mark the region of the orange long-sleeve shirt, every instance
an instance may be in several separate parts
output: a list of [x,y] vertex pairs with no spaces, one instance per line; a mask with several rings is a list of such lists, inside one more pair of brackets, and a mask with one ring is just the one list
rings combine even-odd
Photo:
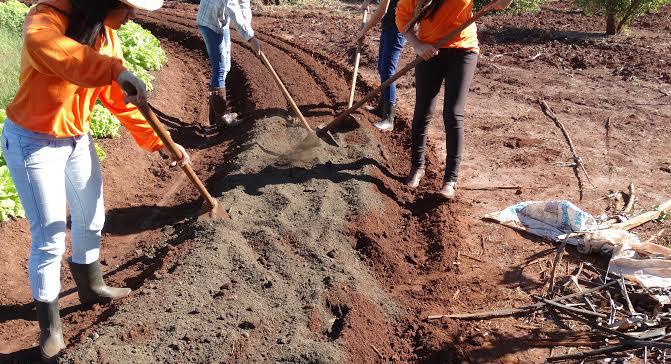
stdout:
[[[445,0],[432,17],[426,17],[419,21],[419,29],[417,34],[417,38],[424,43],[434,44],[451,31],[467,21],[472,16],[473,0]],[[479,46],[477,36],[477,28],[474,22],[465,29],[456,37],[440,48],[461,48],[479,51]],[[418,0],[399,0],[396,11],[396,23],[399,29],[403,30],[413,17]]]
[[23,32],[24,40],[21,57],[19,90],[13,100],[7,107],[7,117],[17,124],[30,131],[52,135],[56,137],[72,137],[87,133],[90,127],[89,120],[95,102],[98,98],[120,121],[129,131],[140,147],[149,151],[155,151],[161,148],[163,144],[134,105],[125,105],[123,91],[115,81],[118,75],[125,69],[122,63],[123,57],[120,41],[115,30],[105,27],[106,36],[97,50],[81,44],[65,35],[68,20],[66,15],[71,9],[70,0],[43,0],[30,10],[25,20]]

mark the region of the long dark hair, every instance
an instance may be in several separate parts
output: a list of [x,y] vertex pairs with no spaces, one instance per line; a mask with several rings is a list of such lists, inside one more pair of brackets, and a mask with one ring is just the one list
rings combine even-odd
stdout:
[[444,2],[444,0],[433,0],[427,12],[426,17],[429,18],[433,18],[433,17],[437,11],[441,6]]
[[435,14],[438,9],[444,2],[444,0],[421,0],[416,6],[413,17],[410,21],[402,31],[402,33],[406,33],[415,26],[415,24],[423,19],[427,18],[432,18]]
[[97,41],[104,34],[104,22],[107,15],[110,11],[123,4],[118,0],[71,0],[72,8],[68,16],[69,23],[65,35],[83,44],[94,48]]

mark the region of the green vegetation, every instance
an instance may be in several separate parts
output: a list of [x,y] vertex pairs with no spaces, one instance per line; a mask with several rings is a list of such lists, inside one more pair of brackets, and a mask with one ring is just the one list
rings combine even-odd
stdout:
[[[165,52],[160,46],[159,40],[150,32],[134,22],[130,21],[120,28],[117,34],[119,35],[125,60],[125,65],[128,70],[142,80],[146,84],[148,92],[154,89],[152,83],[154,78],[149,71],[157,71],[164,65],[167,59]],[[113,138],[118,137],[120,125],[119,121],[106,109],[99,103],[95,104],[91,117],[91,130],[94,138]]]
[[[20,53],[22,46],[22,36],[21,32],[25,16],[30,8],[16,0],[0,2],[0,53],[3,57],[0,67],[0,134],[5,120],[5,113],[4,109],[14,96],[18,87],[20,60]],[[152,90],[153,77],[149,71],[155,71],[160,69],[166,61],[166,54],[160,47],[160,43],[156,37],[136,23],[130,22],[121,27],[118,33],[121,40],[127,69],[145,82],[148,90]],[[0,150],[0,222],[11,217],[25,217],[25,213],[21,205],[13,183]],[[91,132],[94,138],[114,138],[119,136],[120,122],[105,108],[98,102],[94,107],[91,117]],[[97,156],[101,161],[105,159],[106,153],[98,144],[94,144]]]
[[110,138],[115,138],[119,136],[120,123],[116,117],[101,104],[97,103],[94,107],[91,116],[90,131],[95,139]]
[[11,216],[16,217],[25,217],[25,212],[21,204],[15,187],[11,179],[9,171],[6,165],[2,165],[0,168],[0,221],[3,221],[7,219]]
[[95,150],[98,157],[100,161],[102,161],[106,158],[106,154],[104,150],[96,143],[94,143]]
[[612,35],[617,34],[629,26],[634,19],[647,13],[658,11],[662,6],[671,4],[671,0],[576,0],[576,4],[588,15],[601,14],[606,17],[606,34]]
[[[544,0],[513,0],[512,5],[507,9],[503,11],[517,14],[520,13],[524,13],[535,12],[540,11],[540,6]],[[474,0],[474,9],[478,10],[487,5],[492,1],[490,0]]]
[[[0,135],[2,135],[3,125],[4,127],[4,122],[6,118],[5,110],[4,109],[0,109]],[[5,165],[5,161],[3,155],[1,147],[0,150],[0,166],[4,166]]]
[[128,63],[150,71],[158,71],[163,65],[167,58],[165,52],[160,46],[160,42],[152,33],[145,29],[135,22],[129,21],[118,30],[118,34],[122,42],[122,46],[124,57]]
[[18,83],[20,60],[20,52],[22,44],[21,30],[23,24],[23,20],[29,8],[25,5],[15,0],[10,0],[0,4],[0,52],[3,56],[2,62],[0,62],[0,108],[4,108],[10,102],[18,88]]
[[25,16],[29,10],[29,7],[16,0],[9,0],[4,2],[0,3],[0,28],[6,29],[15,34],[20,34],[21,32]]
[[[25,212],[21,204],[14,185],[11,179],[10,174],[5,162],[1,148],[0,151],[0,222],[6,220],[11,216],[16,217],[25,217]],[[0,108],[0,134],[1,134],[5,119],[5,111]]]

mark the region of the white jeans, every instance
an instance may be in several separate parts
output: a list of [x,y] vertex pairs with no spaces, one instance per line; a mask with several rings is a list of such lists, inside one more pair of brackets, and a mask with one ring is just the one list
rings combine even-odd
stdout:
[[58,138],[45,134],[28,131],[7,119],[3,131],[1,142],[6,163],[29,221],[32,241],[29,260],[29,276],[33,299],[48,302],[57,298],[60,292],[60,271],[62,256],[65,251],[66,221],[66,203],[70,209],[71,220],[72,262],[79,264],[89,264],[99,259],[99,251],[101,232],[105,220],[100,166],[90,134],[68,138]]

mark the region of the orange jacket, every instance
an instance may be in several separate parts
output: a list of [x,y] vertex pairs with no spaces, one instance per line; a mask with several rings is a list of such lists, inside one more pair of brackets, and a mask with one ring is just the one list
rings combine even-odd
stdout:
[[[424,43],[434,44],[451,31],[467,21],[472,16],[473,0],[444,0],[442,5],[438,9],[432,17],[423,19],[419,21],[419,30],[417,34],[417,38]],[[479,51],[476,25],[473,23],[465,29],[456,37],[440,48],[461,48]],[[418,0],[399,0],[396,11],[396,23],[401,32],[413,18]]]
[[118,84],[114,81],[125,68],[122,64],[123,56],[119,38],[114,30],[105,27],[106,39],[101,41],[98,51],[63,35],[67,27],[67,14],[71,8],[70,0],[43,0],[30,10],[25,20],[23,32],[24,40],[21,57],[19,90],[13,100],[7,107],[7,117],[24,128],[34,132],[43,133],[59,137],[72,137],[87,133],[90,128],[89,118],[96,100],[100,99],[104,106],[110,110],[131,133],[138,144],[145,150],[155,151],[163,147],[162,143],[134,105],[125,105],[123,100],[124,96]]

